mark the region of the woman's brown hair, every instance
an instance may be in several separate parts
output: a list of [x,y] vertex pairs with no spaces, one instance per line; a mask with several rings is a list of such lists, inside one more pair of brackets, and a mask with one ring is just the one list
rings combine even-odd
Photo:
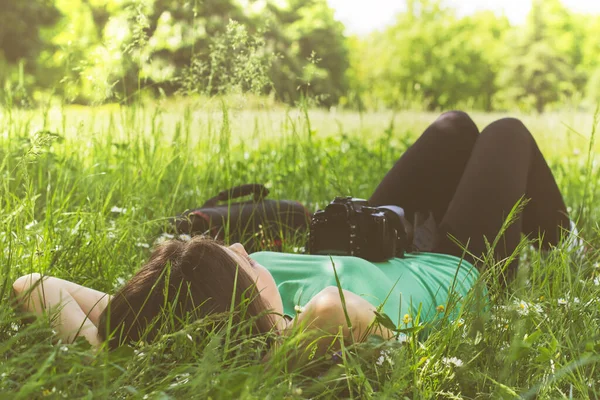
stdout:
[[213,314],[233,312],[234,322],[238,323],[245,319],[251,318],[256,332],[265,333],[273,328],[273,317],[267,313],[268,306],[259,295],[255,284],[249,276],[227,252],[223,247],[213,240],[200,238],[195,238],[188,242],[170,241],[162,244],[154,251],[149,260],[114,296],[99,318],[99,336],[102,341],[108,340],[109,347],[114,349],[122,344],[143,339],[147,341],[153,341],[164,327],[165,317],[169,318],[169,328],[175,330],[180,329],[185,321],[196,320]]

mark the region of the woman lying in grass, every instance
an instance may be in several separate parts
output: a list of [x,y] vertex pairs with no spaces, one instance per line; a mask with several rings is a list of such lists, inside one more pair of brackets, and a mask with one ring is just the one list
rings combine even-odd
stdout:
[[[171,330],[179,329],[184,322],[235,309],[233,323],[252,319],[256,332],[289,332],[294,325],[301,324],[320,337],[319,352],[325,351],[335,337],[353,341],[364,340],[369,332],[388,338],[397,336],[389,323],[379,324],[375,311],[387,314],[396,327],[410,327],[418,316],[422,322],[431,322],[466,296],[479,276],[479,269],[494,263],[481,261],[489,251],[487,244],[498,238],[494,253],[501,270],[494,274],[502,285],[514,277],[518,261],[514,254],[523,234],[540,241],[540,247],[546,249],[558,244],[562,234],[573,229],[564,202],[550,170],[531,134],[519,120],[503,119],[490,125],[480,134],[472,120],[463,112],[449,112],[439,117],[403,155],[383,179],[369,200],[372,205],[396,205],[404,208],[408,221],[416,222],[414,233],[415,252],[379,264],[352,257],[334,257],[271,253],[256,253],[249,256],[240,244],[226,247],[206,239],[195,239],[189,242],[170,241],[157,248],[146,265],[122,288],[112,296],[59,279],[35,274],[21,277],[13,285],[24,309],[40,314],[52,308],[59,314],[55,324],[60,336],[69,342],[79,335],[85,336],[95,347],[108,340],[108,347],[139,340],[152,341],[159,332],[159,327],[168,323]],[[528,200],[508,228],[503,230],[505,220],[522,198]],[[422,215],[428,216],[429,238],[418,221]]]

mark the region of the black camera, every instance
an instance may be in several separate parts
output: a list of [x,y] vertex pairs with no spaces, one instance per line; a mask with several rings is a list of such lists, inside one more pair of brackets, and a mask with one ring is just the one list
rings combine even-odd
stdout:
[[366,200],[349,197],[337,197],[323,210],[316,211],[311,221],[308,250],[310,254],[325,255],[342,255],[355,256],[371,261],[383,261],[395,257],[402,257],[408,246],[408,240],[403,222],[404,212],[402,208],[395,206],[389,206],[371,207]]

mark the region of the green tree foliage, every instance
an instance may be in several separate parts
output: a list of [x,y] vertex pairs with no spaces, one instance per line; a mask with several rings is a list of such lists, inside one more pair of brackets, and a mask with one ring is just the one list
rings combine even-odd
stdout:
[[582,51],[583,58],[581,68],[588,78],[586,84],[585,91],[589,101],[592,103],[592,107],[600,103],[600,39],[600,16],[586,18],[580,17],[581,21],[580,25],[585,31],[583,36]]
[[213,94],[234,90],[274,93],[278,99],[292,103],[304,95],[316,98],[324,105],[336,104],[347,89],[346,72],[349,64],[343,25],[335,20],[326,0],[298,1],[244,0],[56,0],[56,7],[65,15],[48,34],[55,48],[45,48],[44,61],[45,73],[38,76],[38,83],[75,102],[126,101],[141,91],[169,95],[175,92]]
[[347,92],[348,87],[346,72],[349,66],[349,57],[343,24],[335,20],[332,11],[325,0],[290,0],[283,6],[274,3],[269,7],[275,17],[275,23],[281,27],[277,34],[270,36],[279,58],[275,61],[271,70],[271,75],[278,97],[289,102],[295,101],[302,95],[319,98],[320,102],[325,105],[336,104],[341,96]]
[[23,59],[30,61],[35,59],[44,45],[46,45],[40,32],[43,28],[51,26],[56,23],[60,15],[52,0],[29,0],[25,1],[5,0],[0,0],[0,53],[7,62],[12,63],[16,63]]
[[510,25],[507,20],[488,13],[461,19],[457,18],[453,10],[445,7],[439,1],[419,0],[409,0],[407,11],[398,16],[396,24],[382,32],[372,35],[359,50],[365,52],[353,60],[359,63],[354,66],[361,81],[363,97],[375,97],[366,101],[372,103],[381,98],[385,106],[402,107],[417,103],[430,110],[452,107],[466,103],[491,110],[493,97],[497,89],[494,83],[499,64],[499,44]]
[[[147,46],[144,50],[146,63],[142,67],[142,77],[152,84],[168,94],[172,93],[180,87],[177,78],[183,69],[195,74],[189,78],[196,81],[194,85],[186,88],[210,94],[220,93],[224,88],[234,72],[232,65],[235,55],[249,50],[246,43],[242,43],[246,38],[240,37],[239,32],[228,31],[228,25],[231,20],[236,21],[243,26],[252,26],[251,22],[241,6],[234,0],[177,1],[167,0],[155,0],[148,18],[148,24],[143,31],[148,40]],[[233,49],[236,43],[245,48]]]
[[[528,23],[523,29],[524,32],[517,32],[519,38],[513,50],[511,57],[501,78],[504,93],[512,103],[528,108],[533,107],[539,112],[543,111],[547,105],[570,96],[576,91],[578,84],[577,73],[574,67],[581,57],[575,37],[570,30],[571,25],[566,18],[567,14],[558,1],[548,1],[534,0]],[[566,35],[556,34],[556,30],[569,30]],[[561,23],[554,22],[554,26],[551,24],[553,20]]]
[[482,12],[459,18],[453,9],[442,0],[407,0],[407,10],[397,16],[396,23],[382,32],[377,32],[364,39],[351,39],[351,69],[347,75],[350,82],[350,89],[343,102],[356,107],[417,107],[431,110],[465,106],[484,110],[521,108],[542,111],[551,105],[558,106],[565,103],[582,104],[581,99],[586,95],[591,102],[597,102],[600,96],[600,64],[598,56],[600,49],[600,18],[571,12],[558,0],[536,0],[525,24],[521,26],[511,26],[507,19],[490,12]]
[[521,108],[541,111],[566,104],[591,107],[600,101],[600,17],[571,12],[558,0],[535,0],[527,22],[521,26],[511,26],[508,19],[488,11],[460,17],[446,0],[406,0],[406,10],[398,15],[394,25],[363,38],[345,38],[343,25],[336,20],[326,0],[38,0],[18,1],[0,0],[0,86],[14,101],[44,91],[61,96],[68,101],[88,104],[109,101],[126,102],[141,95],[204,94],[211,95],[234,91],[268,94],[291,104],[305,98],[316,99],[318,104],[328,106],[339,104],[357,108],[416,108],[432,110],[465,107],[485,110]]
[[33,84],[32,74],[36,71],[37,65],[36,61],[40,53],[49,43],[45,40],[43,31],[57,22],[60,16],[59,12],[51,0],[30,0],[24,1],[0,0],[0,94],[2,98],[9,97],[17,104],[29,105],[28,91]]

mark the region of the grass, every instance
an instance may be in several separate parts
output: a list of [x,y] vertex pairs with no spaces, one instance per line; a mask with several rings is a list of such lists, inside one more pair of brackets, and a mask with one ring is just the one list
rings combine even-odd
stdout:
[[[395,397],[430,398],[600,398],[600,267],[595,250],[579,261],[564,247],[543,255],[526,248],[521,256],[523,273],[508,295],[495,297],[493,308],[478,312],[463,311],[460,319],[448,324],[422,341],[410,334],[405,345],[370,338],[367,343],[344,350],[340,358],[315,361],[313,371],[287,371],[284,353],[298,343],[299,337],[288,338],[267,364],[261,362],[266,347],[265,338],[246,338],[238,327],[228,334],[228,346],[223,346],[225,333],[204,329],[211,321],[200,321],[151,345],[142,343],[136,347],[95,354],[82,340],[70,345],[57,342],[48,321],[41,319],[25,325],[11,308],[10,285],[18,276],[35,271],[59,277],[111,293],[147,259],[155,239],[166,225],[166,218],[201,203],[227,187],[253,181],[269,185],[272,198],[297,199],[316,210],[340,193],[368,197],[393,162],[435,116],[415,112],[357,114],[353,112],[286,109],[258,102],[249,110],[240,98],[225,100],[186,100],[131,107],[69,108],[55,107],[33,110],[0,109],[0,302],[0,397],[5,398],[267,398]],[[580,113],[521,117],[534,133],[553,170],[572,215],[577,218],[584,237],[594,249],[600,242],[599,170],[595,157],[600,147],[590,142],[594,116]],[[479,128],[501,115],[475,114]]]

